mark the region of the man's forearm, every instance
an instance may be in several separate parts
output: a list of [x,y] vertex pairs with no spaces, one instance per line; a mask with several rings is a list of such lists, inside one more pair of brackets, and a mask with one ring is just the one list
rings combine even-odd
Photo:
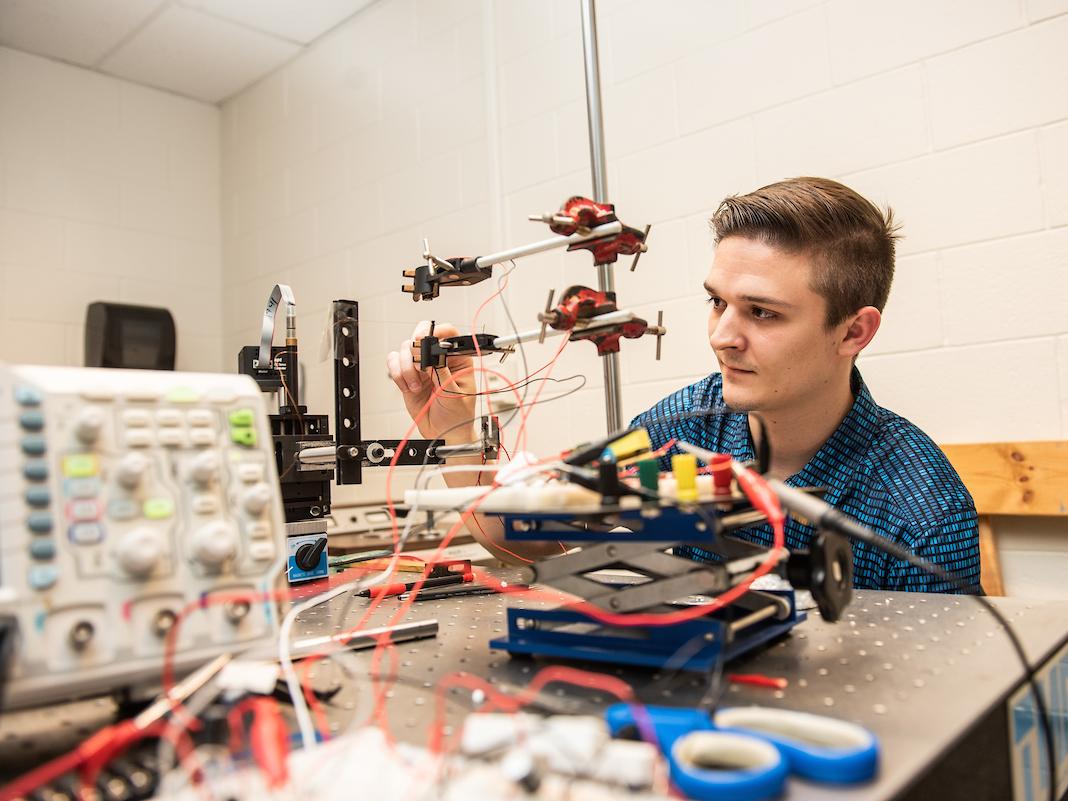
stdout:
[[[465,517],[465,525],[473,537],[496,557],[507,563],[525,563],[551,554],[560,553],[562,549],[558,543],[526,542],[517,542],[505,543],[503,524],[498,516],[475,513]],[[471,470],[448,472],[443,474],[448,487],[459,488],[482,485],[489,489],[493,482],[492,473],[487,471]],[[461,465],[482,466],[483,462],[480,456],[450,457],[447,462],[448,466]]]

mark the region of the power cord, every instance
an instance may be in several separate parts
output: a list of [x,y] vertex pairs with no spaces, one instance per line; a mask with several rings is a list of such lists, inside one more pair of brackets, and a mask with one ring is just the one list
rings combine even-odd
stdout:
[[[784,508],[807,521],[817,529],[831,532],[860,541],[933,575],[968,594],[972,594],[972,587],[957,576],[861,525],[821,499],[773,479],[768,482],[778,496]],[[984,595],[972,595],[975,599],[1004,629],[1020,662],[1024,668],[1027,682],[1034,697],[1039,716],[1050,773],[1049,801],[1056,801],[1057,771],[1053,731],[1046,704],[1036,678],[1036,668],[1032,666],[1014,629],[997,608]]]

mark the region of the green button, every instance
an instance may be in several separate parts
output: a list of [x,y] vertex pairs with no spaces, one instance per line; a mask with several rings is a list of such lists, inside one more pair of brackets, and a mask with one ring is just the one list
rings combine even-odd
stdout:
[[170,498],[162,497],[145,500],[143,507],[143,513],[146,518],[151,519],[163,519],[171,517],[174,512],[174,506],[173,502]]
[[231,440],[235,443],[249,447],[254,447],[257,442],[257,437],[256,430],[252,428],[235,427],[230,430]]
[[229,422],[232,427],[251,427],[255,420],[253,410],[246,408],[231,411],[229,414]]
[[198,402],[201,398],[201,394],[192,389],[185,387],[178,387],[168,392],[165,397],[167,401],[175,403],[191,403]]
[[63,457],[62,463],[64,476],[71,478],[84,478],[98,475],[98,459],[95,455],[89,454],[76,454]]

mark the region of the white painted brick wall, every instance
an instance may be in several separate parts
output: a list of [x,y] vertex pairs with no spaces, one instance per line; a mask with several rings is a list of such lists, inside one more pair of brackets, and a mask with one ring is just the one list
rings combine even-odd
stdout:
[[178,340],[177,367],[186,370],[223,370],[219,185],[219,109],[6,48],[0,48],[0,268],[3,274],[4,301],[0,310],[0,358],[14,362],[81,365],[83,357],[85,307],[99,300],[167,306],[175,317]]
[[[662,362],[652,360],[653,341],[623,343],[624,418],[713,369],[700,284],[712,259],[706,219],[722,197],[791,175],[824,174],[844,180],[878,203],[892,205],[903,227],[897,275],[882,329],[860,363],[878,401],[923,425],[937,440],[1057,439],[1068,435],[1068,264],[1068,111],[1062,86],[1068,4],[1063,0],[901,0],[779,0],[757,3],[738,0],[600,0],[599,9],[610,196],[629,225],[654,224],[650,247],[636,275],[617,270],[619,300],[652,318],[663,307],[669,329]],[[361,301],[365,429],[382,436],[404,423],[397,394],[383,377],[382,357],[422,316],[465,323],[494,286],[445,291],[433,304],[414,304],[398,292],[400,268],[416,264],[424,234],[440,255],[469,255],[540,239],[546,234],[526,214],[551,210],[572,194],[590,192],[578,9],[569,1],[381,0],[274,75],[228,102],[222,111],[223,232],[226,364],[238,346],[253,341],[260,309],[273,280],[292,281],[312,338],[330,295],[352,294]],[[601,367],[587,342],[567,348],[553,375],[585,374],[588,386],[573,398],[533,411],[528,442],[538,453],[557,449],[596,432],[603,417]],[[595,281],[588,254],[553,254],[525,260],[511,277],[506,297],[521,329],[533,328],[548,289]],[[132,155],[125,180],[144,180],[150,154]],[[5,248],[47,260],[48,247],[17,239]],[[1040,576],[1014,560],[1009,589]],[[326,367],[309,365],[311,389],[326,392]],[[550,344],[528,350],[531,367],[540,366],[553,350]],[[23,180],[5,168],[0,186]],[[500,312],[485,323],[505,330]],[[366,493],[381,493],[381,482],[372,478]],[[17,128],[0,136],[28,137]],[[481,40],[484,22],[495,36]]]

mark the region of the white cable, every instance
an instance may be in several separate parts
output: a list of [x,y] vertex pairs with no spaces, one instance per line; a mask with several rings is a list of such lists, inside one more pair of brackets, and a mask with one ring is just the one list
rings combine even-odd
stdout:
[[321,595],[307,600],[289,610],[282,622],[279,635],[279,665],[290,695],[301,736],[303,747],[310,750],[316,743],[315,730],[302,688],[294,670],[290,652],[290,638],[293,625],[297,617],[305,611],[325,603],[349,591],[358,592],[381,583],[392,574],[409,536],[418,506],[414,504],[405,521],[405,526],[389,563],[383,570],[374,576],[343,584]]
[[[412,526],[418,512],[418,503],[414,503],[406,517],[403,531],[389,563],[383,570],[374,576],[343,584],[321,595],[307,600],[291,608],[282,621],[279,636],[279,665],[290,695],[302,740],[304,749],[312,748],[316,743],[315,727],[302,688],[294,670],[290,652],[290,640],[293,625],[299,615],[308,610],[321,605],[349,591],[358,592],[381,583],[392,574],[411,532]],[[496,472],[500,466],[466,465],[454,465],[439,468],[425,476],[426,481],[436,475],[448,472]],[[543,465],[534,465],[518,471],[506,484],[514,484],[540,472],[567,468],[563,463],[550,463]],[[491,486],[486,488],[486,492],[471,501],[475,503],[496,488]]]

